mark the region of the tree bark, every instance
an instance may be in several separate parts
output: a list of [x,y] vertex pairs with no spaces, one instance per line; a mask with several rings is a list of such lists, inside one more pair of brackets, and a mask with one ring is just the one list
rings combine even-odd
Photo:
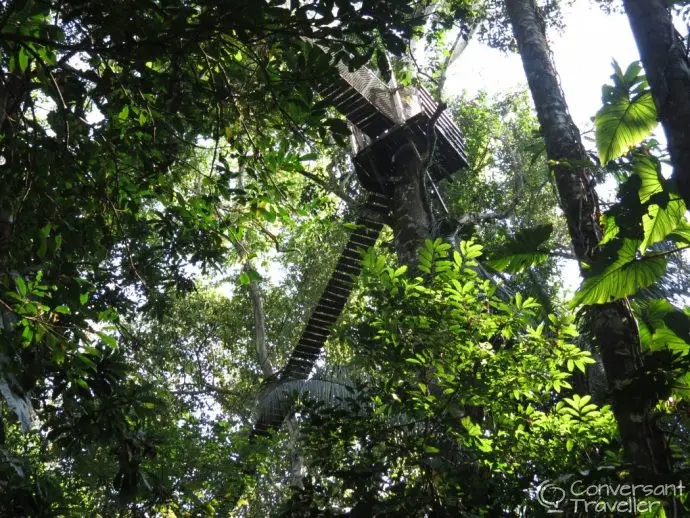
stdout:
[[[268,354],[266,328],[266,320],[261,289],[257,280],[251,279],[249,285],[249,293],[254,316],[254,326],[255,348],[259,364],[264,378],[268,378],[274,375],[275,372]],[[248,274],[251,272],[257,273],[256,270],[248,259],[244,265],[243,270]]]
[[672,18],[666,0],[624,0],[624,6],[635,38],[657,110],[658,116],[666,135],[675,177],[680,193],[686,204],[690,208],[690,62],[685,45],[673,25]]
[[[601,238],[599,223],[598,201],[591,176],[591,163],[583,147],[580,134],[569,113],[546,39],[544,23],[534,0],[506,0],[506,5],[545,140],[548,158],[554,163],[554,171],[562,209],[565,214],[575,254],[580,262],[590,262]],[[634,465],[637,470],[657,474],[669,473],[671,469],[670,455],[664,434],[656,427],[653,412],[656,402],[654,395],[636,388],[636,382],[643,374],[640,340],[636,322],[627,300],[597,306],[592,325],[596,342],[601,352],[610,390],[613,409],[618,425],[627,461]]]
[[395,246],[400,263],[406,265],[412,270],[416,268],[418,261],[418,251],[426,239],[432,238],[433,220],[425,187],[422,166],[422,159],[414,144],[410,141],[402,146],[394,155],[392,159],[394,172],[392,193],[393,203],[393,222],[395,237]]

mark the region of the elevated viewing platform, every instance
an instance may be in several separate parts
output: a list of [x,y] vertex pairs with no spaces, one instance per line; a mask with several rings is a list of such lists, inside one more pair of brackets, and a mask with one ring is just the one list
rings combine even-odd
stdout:
[[[364,67],[351,73],[346,66],[341,64],[339,80],[321,89],[324,100],[336,108],[351,124],[355,168],[363,186],[371,191],[385,194],[388,190],[387,179],[390,175],[391,158],[401,144],[411,138],[421,155],[427,153],[428,142],[434,142],[434,137],[429,138],[430,122],[436,113],[438,106],[427,90],[421,87],[406,87],[395,90],[388,87],[372,70]],[[435,145],[429,173],[435,181],[450,178],[458,171],[468,165],[463,139],[460,131],[449,114],[444,111],[436,119],[432,129],[435,133]]]
[[[392,165],[392,158],[401,147],[412,141],[420,154],[426,154],[430,144],[435,146],[428,171],[433,181],[452,177],[456,172],[468,165],[461,133],[447,112],[438,110],[438,104],[424,88],[407,87],[392,90],[371,70],[365,67],[352,72],[344,65],[339,65],[339,79],[318,89],[324,100],[335,108],[350,122],[352,148],[355,155],[353,162],[360,182],[368,192],[355,226],[318,301],[313,309],[300,338],[280,375],[266,384],[295,380],[307,380],[323,350],[324,345],[348,300],[362,267],[363,252],[375,244],[383,227],[383,220],[391,210],[389,196]],[[255,433],[264,434],[279,428],[291,411],[290,399],[295,395],[285,394],[283,404],[267,410],[257,417],[254,428]]]

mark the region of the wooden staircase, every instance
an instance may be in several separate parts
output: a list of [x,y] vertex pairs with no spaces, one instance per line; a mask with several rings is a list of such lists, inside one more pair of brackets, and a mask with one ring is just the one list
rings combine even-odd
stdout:
[[377,218],[376,214],[384,215],[388,214],[388,202],[381,195],[369,195],[361,214],[355,223],[356,227],[350,235],[349,239],[338,260],[330,278],[304,329],[303,333],[283,371],[283,376],[289,379],[302,379],[307,377],[323,348],[324,344],[330,333],[330,328],[338,319],[348,299],[355,282],[361,271],[364,251],[375,244],[383,227],[382,218]]
[[[389,213],[388,199],[378,194],[369,194],[361,209],[361,214],[355,222],[355,228],[351,233],[347,243],[342,251],[330,278],[310,316],[299,340],[277,381],[288,380],[306,379],[323,351],[325,342],[330,334],[331,327],[338,319],[350,295],[362,267],[363,253],[376,243],[383,226],[382,217]],[[263,434],[280,427],[287,415],[283,408],[276,408],[258,417],[254,429],[256,433]]]

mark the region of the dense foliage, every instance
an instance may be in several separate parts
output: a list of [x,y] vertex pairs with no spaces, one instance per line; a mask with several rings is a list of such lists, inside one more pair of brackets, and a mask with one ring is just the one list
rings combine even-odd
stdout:
[[[560,291],[562,262],[574,259],[550,160],[527,92],[455,97],[448,108],[464,134],[470,165],[451,181],[429,185],[434,225],[414,264],[402,264],[393,254],[399,234],[392,216],[376,246],[364,252],[364,270],[309,379],[287,379],[280,374],[344,244],[365,194],[349,161],[347,122],[320,98],[320,88],[336,79],[338,63],[353,69],[366,65],[401,85],[424,85],[438,97],[443,91],[446,70],[474,35],[502,49],[516,49],[503,2],[460,0],[411,2],[375,0],[253,1],[109,1],[11,0],[0,6],[0,379],[0,516],[538,516],[545,512],[534,491],[544,481],[580,476],[596,484],[638,480],[678,482],[689,470],[690,313],[687,290],[690,223],[674,177],[667,175],[668,151],[655,132],[659,113],[641,64],[615,65],[611,84],[603,86],[602,107],[594,118],[595,148],[588,166],[596,182],[614,181],[619,198],[599,214],[603,238],[593,259],[581,263],[586,278],[573,298]],[[670,448],[671,472],[645,473],[626,458],[592,323],[602,303],[629,302],[637,321],[645,369],[622,390],[654,400],[654,422]],[[262,408],[290,408],[286,425],[265,437],[254,434],[253,425]],[[539,2],[542,24],[561,27],[559,1]],[[681,517],[685,498],[672,503]]]

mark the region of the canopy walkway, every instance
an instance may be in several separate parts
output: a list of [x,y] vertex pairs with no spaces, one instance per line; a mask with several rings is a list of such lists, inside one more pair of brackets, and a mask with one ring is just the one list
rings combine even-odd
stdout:
[[[349,121],[351,128],[355,170],[359,180],[368,193],[347,243],[322,294],[310,316],[300,338],[287,363],[275,381],[307,379],[323,349],[332,325],[337,321],[348,299],[362,266],[363,251],[375,244],[383,226],[383,219],[391,210],[389,199],[390,195],[391,158],[403,143],[412,141],[420,154],[427,153],[429,145],[433,144],[433,156],[428,173],[433,180],[448,178],[468,165],[461,133],[449,115],[445,112],[437,113],[438,105],[424,88],[405,87],[396,91],[390,88],[372,71],[365,67],[351,73],[345,65],[339,65],[340,78],[333,83],[321,86],[319,94]],[[278,429],[289,414],[289,409],[279,406],[258,416],[254,429],[255,433],[264,434],[273,429]]]

